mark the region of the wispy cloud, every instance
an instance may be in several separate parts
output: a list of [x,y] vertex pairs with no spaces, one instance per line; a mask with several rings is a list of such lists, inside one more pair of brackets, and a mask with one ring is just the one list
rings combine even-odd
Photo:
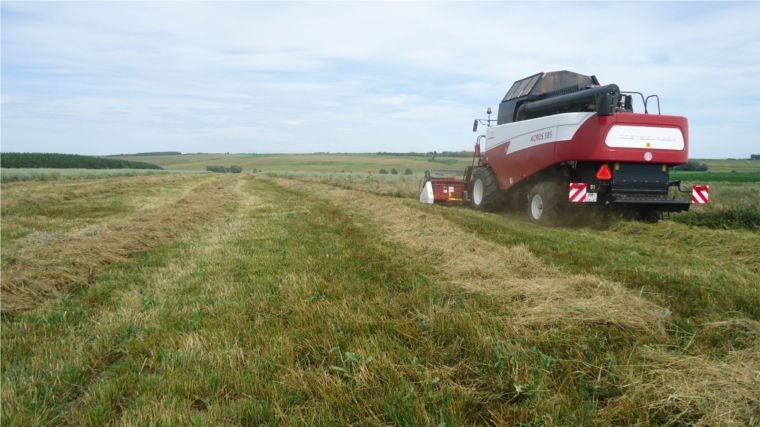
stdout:
[[566,69],[598,76],[603,83],[616,83],[625,89],[660,94],[664,113],[690,117],[692,157],[745,157],[760,150],[755,128],[760,96],[760,26],[760,5],[753,3],[353,3],[338,2],[276,3],[137,2],[125,3],[2,3],[2,151],[49,151],[96,154],[138,151],[300,152],[323,151],[348,152],[454,150],[470,148],[474,140],[470,125],[488,106],[495,107],[513,81],[540,71]]

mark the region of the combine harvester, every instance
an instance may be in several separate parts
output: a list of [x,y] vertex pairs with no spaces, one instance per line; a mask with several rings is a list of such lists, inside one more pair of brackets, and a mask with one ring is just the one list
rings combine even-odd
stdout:
[[[491,108],[487,110],[488,120],[475,120],[473,131],[477,131],[479,123],[487,126],[485,135],[478,136],[472,165],[461,171],[428,170],[423,181],[420,201],[425,203],[464,204],[469,202],[475,210],[495,211],[508,206],[514,209],[526,208],[533,222],[548,225],[556,222],[573,208],[582,211],[592,207],[655,223],[671,212],[687,211],[691,203],[671,198],[668,191],[672,186],[682,192],[679,181],[669,181],[669,168],[688,162],[688,120],[684,117],[660,115],[658,95],[646,97],[638,92],[621,92],[616,84],[601,86],[595,76],[587,76],[567,71],[536,74],[515,82],[500,103],[496,123],[492,127]],[[705,204],[708,200],[709,186],[694,186],[692,202]],[[633,96],[640,96],[644,108],[643,114],[633,112]],[[657,100],[657,114],[650,113],[648,105],[651,99]]]

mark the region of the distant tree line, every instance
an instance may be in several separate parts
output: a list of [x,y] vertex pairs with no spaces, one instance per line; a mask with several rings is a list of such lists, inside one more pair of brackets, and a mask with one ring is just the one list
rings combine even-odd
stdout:
[[105,156],[108,157],[117,157],[138,156],[161,156],[178,155],[182,155],[182,153],[180,152],[172,151],[169,151],[165,152],[149,152],[130,154],[120,154]]
[[427,153],[409,152],[405,153],[387,152],[377,152],[376,155],[397,156],[422,156],[422,157],[431,155],[433,153]]
[[439,153],[436,151],[423,153],[419,152],[409,152],[405,153],[389,152],[379,152],[375,153],[376,155],[399,156],[410,156],[427,157],[431,156],[436,157],[455,157],[472,158],[474,155],[474,151],[461,150],[463,151],[444,151]]
[[750,156],[750,160],[760,160],[760,154],[753,154]]
[[700,163],[695,160],[689,160],[687,164],[675,166],[673,169],[675,170],[690,171],[707,171],[710,167],[704,163]]
[[219,173],[241,173],[243,168],[235,165],[231,165],[230,167],[218,166],[207,166],[206,170],[209,171]]
[[5,168],[58,168],[65,169],[70,168],[93,169],[154,169],[163,170],[161,167],[150,163],[111,159],[100,157],[67,154],[47,153],[0,153],[0,167]]
[[[413,175],[413,171],[409,168],[406,168],[404,175]],[[392,175],[396,175],[400,173],[399,172],[396,168],[392,168],[390,172]],[[380,169],[379,172],[381,174],[388,174],[388,171],[385,169]]]
[[474,157],[474,151],[460,150],[462,151],[444,151],[439,154],[440,157],[449,157],[466,158],[470,158]]

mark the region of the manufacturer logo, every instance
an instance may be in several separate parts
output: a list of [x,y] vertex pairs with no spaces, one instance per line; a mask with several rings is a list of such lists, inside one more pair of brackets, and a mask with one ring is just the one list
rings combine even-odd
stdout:
[[663,136],[643,134],[628,134],[618,133],[618,139],[624,140],[628,140],[649,141],[648,144],[652,141],[673,142],[677,141],[677,139],[671,136]]
[[646,152],[644,155],[644,159],[647,161],[651,161],[653,157],[651,152]]
[[545,131],[547,132],[542,132],[532,135],[530,141],[533,142],[552,138],[553,134],[553,131]]

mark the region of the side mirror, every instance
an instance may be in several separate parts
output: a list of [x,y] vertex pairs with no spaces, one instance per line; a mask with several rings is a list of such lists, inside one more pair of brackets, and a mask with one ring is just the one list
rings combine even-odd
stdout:
[[477,132],[478,124],[478,120],[476,119],[475,118],[473,128],[473,132]]
[[601,116],[609,116],[614,115],[613,97],[610,93],[606,93],[596,96],[597,115]]

